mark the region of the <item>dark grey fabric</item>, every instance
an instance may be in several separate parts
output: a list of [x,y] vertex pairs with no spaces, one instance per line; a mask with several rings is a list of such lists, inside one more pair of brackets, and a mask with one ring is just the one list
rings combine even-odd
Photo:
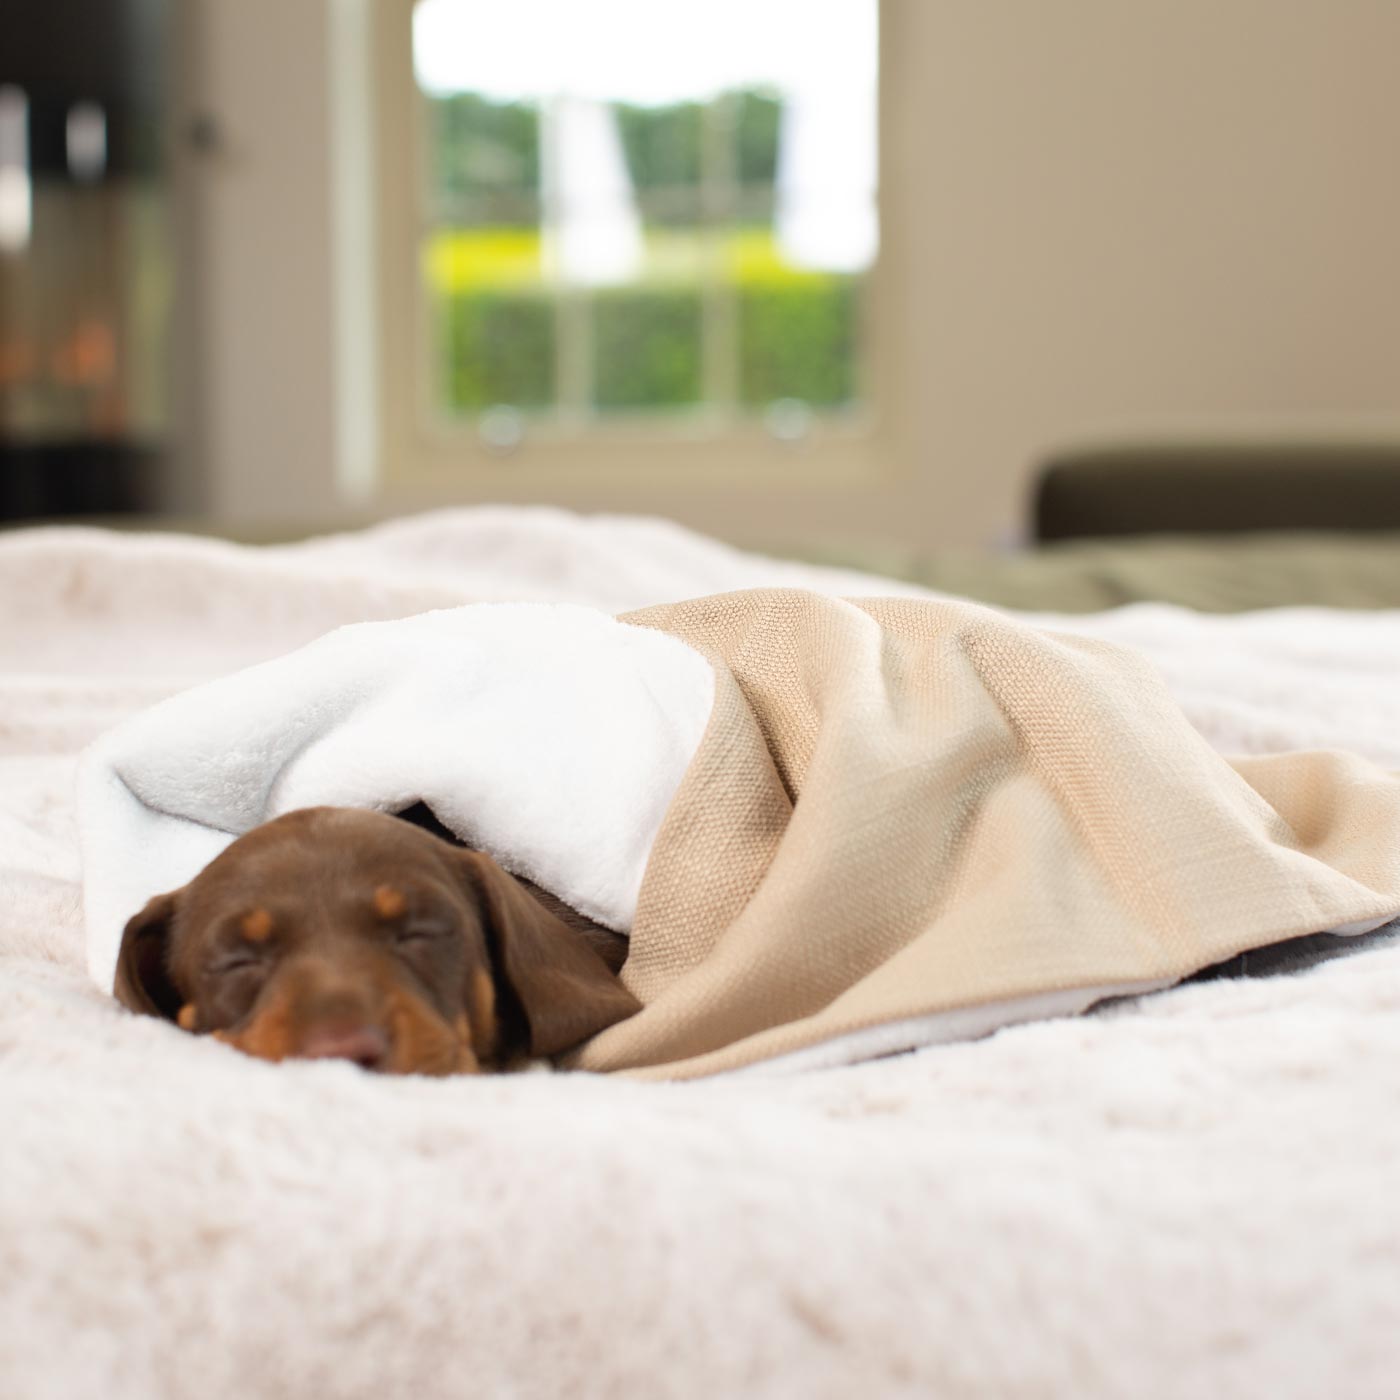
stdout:
[[1321,963],[1368,952],[1400,941],[1400,918],[1366,934],[1348,936],[1320,933],[1247,951],[1195,974],[1189,981],[1211,980],[1222,978],[1253,978],[1291,975],[1306,971]]

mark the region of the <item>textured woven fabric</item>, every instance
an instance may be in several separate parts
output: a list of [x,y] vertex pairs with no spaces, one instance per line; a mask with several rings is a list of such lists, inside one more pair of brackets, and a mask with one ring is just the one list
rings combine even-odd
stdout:
[[1326,929],[1377,921],[1400,910],[1400,780],[1348,753],[1300,753],[1226,761],[1191,728],[1146,660],[1110,643],[1035,630],[974,604],[908,600],[841,601],[791,589],[726,594],[625,615],[624,621],[668,632],[702,651],[717,668],[715,708],[699,749],[664,821],[643,882],[625,977],[645,1010],[592,1040],[576,1058],[582,1068],[681,1078],[737,1068],[872,1026],[1073,989],[1167,983],[1246,949]]

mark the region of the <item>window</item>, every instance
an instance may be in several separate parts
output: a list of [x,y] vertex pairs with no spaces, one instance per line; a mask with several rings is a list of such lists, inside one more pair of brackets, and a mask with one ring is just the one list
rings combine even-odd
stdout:
[[667,445],[700,465],[719,448],[774,455],[797,442],[829,458],[867,437],[871,419],[870,296],[878,242],[876,203],[876,0],[714,0],[684,7],[645,0],[511,0],[396,0],[395,28],[382,45],[381,202],[388,389],[389,458],[410,471],[432,460],[459,473],[484,454],[507,452],[530,464],[628,440]]

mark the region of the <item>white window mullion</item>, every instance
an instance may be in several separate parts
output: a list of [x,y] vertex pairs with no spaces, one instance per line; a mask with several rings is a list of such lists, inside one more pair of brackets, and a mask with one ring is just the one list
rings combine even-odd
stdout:
[[556,284],[555,318],[556,334],[555,358],[557,416],[563,425],[578,427],[593,417],[593,341],[591,319],[591,297],[588,290],[561,282]]
[[590,290],[576,276],[566,252],[568,231],[564,225],[574,212],[567,205],[573,194],[565,173],[565,108],[570,99],[556,92],[543,99],[540,111],[541,187],[540,229],[546,272],[554,296],[556,416],[563,426],[580,426],[593,418],[593,357],[592,306]]
[[700,207],[703,221],[702,342],[702,401],[711,414],[726,421],[736,414],[738,395],[738,326],[737,303],[732,280],[728,275],[728,246],[738,202],[737,137],[735,126],[735,101],[730,93],[706,105],[702,117]]

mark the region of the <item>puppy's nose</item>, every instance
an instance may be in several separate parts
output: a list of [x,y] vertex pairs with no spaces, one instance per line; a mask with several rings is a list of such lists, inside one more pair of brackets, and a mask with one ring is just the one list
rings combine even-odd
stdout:
[[383,1031],[372,1025],[340,1026],[330,1025],[312,1029],[305,1037],[298,1053],[303,1058],[328,1058],[348,1060],[367,1070],[379,1069],[387,1060],[389,1049],[388,1039]]

